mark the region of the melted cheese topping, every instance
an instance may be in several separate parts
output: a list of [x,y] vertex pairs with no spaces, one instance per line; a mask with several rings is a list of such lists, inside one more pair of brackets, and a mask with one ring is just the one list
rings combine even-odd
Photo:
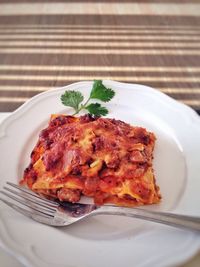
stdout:
[[146,204],[158,203],[160,199],[159,189],[156,185],[152,167],[152,156],[155,140],[155,135],[140,127],[133,127],[123,122],[112,119],[98,118],[93,118],[87,115],[78,118],[70,116],[60,115],[52,115],[48,127],[41,132],[39,139],[31,155],[31,162],[29,166],[25,171],[21,183],[26,184],[33,190],[40,192],[63,201],[77,201],[83,195],[93,197],[96,204],[101,204],[111,202],[120,205],[132,206]]

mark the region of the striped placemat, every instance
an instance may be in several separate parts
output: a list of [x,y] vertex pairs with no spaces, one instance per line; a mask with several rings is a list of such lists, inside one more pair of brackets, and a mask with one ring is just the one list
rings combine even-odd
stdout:
[[110,79],[125,82],[144,84],[153,87],[190,106],[200,111],[200,20],[200,1],[169,1],[155,1],[146,0],[140,1],[86,1],[32,1],[9,0],[0,2],[0,111],[13,111],[32,96],[55,87],[63,86],[77,81],[99,79]]

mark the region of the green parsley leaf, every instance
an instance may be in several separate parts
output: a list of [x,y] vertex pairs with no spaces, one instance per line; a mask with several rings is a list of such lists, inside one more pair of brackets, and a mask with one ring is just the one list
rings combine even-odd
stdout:
[[88,99],[82,103],[84,99],[84,98],[81,92],[77,91],[70,90],[61,95],[61,101],[63,105],[68,106],[73,108],[75,112],[74,112],[72,116],[76,115],[77,114],[82,110],[86,110],[92,115],[99,116],[103,116],[108,114],[108,111],[106,107],[101,106],[101,104],[97,103],[93,103],[89,104],[91,99],[96,99],[100,100],[104,102],[107,102],[111,100],[115,94],[115,93],[112,89],[106,88],[103,84],[101,80],[97,80],[95,81],[94,81],[92,89]]
[[114,97],[115,93],[112,89],[108,88],[106,88],[103,84],[101,80],[95,80],[93,84],[93,86],[92,90],[90,94],[90,99],[98,99],[104,102],[108,102],[109,101]]
[[89,105],[84,108],[88,110],[90,114],[97,116],[104,116],[108,114],[108,112],[107,108],[106,108],[102,106],[100,105],[102,104],[97,103],[93,103]]
[[63,103],[66,107],[67,106],[71,107],[75,109],[75,111],[78,111],[79,107],[79,105],[83,100],[84,98],[81,92],[77,91],[69,90],[70,91],[65,91],[65,93],[61,95],[61,99],[62,105]]

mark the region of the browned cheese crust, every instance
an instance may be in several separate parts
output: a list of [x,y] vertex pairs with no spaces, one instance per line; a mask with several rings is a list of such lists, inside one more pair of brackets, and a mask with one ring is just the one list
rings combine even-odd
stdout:
[[32,190],[61,201],[78,202],[82,195],[92,197],[97,205],[101,205],[105,203],[111,203],[126,206],[134,206],[148,204],[158,203],[161,198],[157,184],[156,186],[152,165],[153,151],[156,138],[154,134],[141,127],[133,127],[126,123],[119,120],[104,118],[94,118],[88,115],[77,117],[62,115],[52,115],[48,127],[41,131],[38,142],[31,154],[31,161],[29,165],[26,169],[21,184],[28,185]]

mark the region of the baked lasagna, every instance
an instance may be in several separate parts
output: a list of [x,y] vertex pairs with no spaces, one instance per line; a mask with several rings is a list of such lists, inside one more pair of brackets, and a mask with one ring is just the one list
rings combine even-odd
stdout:
[[159,192],[159,188],[156,184],[152,164],[154,144],[156,139],[154,134],[141,127],[134,127],[122,121],[113,119],[96,117],[86,115],[78,117],[63,115],[52,115],[50,119],[48,127],[42,130],[37,143],[31,154],[31,160],[29,166],[25,169],[23,178],[20,183],[27,186],[32,190],[51,198],[61,201],[78,202],[82,195],[93,198],[95,204],[100,205],[106,203],[110,203],[123,206],[133,206],[158,203],[161,197]]

